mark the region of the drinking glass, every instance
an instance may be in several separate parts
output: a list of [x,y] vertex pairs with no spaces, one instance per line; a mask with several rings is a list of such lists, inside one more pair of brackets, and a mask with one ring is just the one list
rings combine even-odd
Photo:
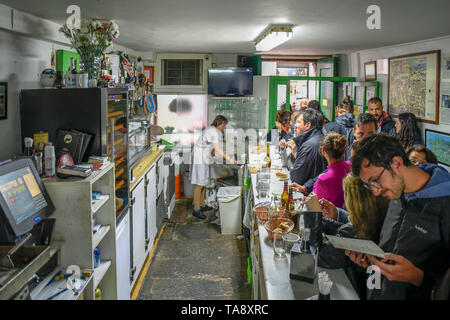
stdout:
[[273,246],[274,252],[274,257],[280,259],[286,258],[287,245],[285,236],[285,232],[274,232]]
[[258,197],[261,198],[266,198],[269,196],[270,186],[270,180],[268,179],[259,179],[258,182],[257,186],[258,192]]

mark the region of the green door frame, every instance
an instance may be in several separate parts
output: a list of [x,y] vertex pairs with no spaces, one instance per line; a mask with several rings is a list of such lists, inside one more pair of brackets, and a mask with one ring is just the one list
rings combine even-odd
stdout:
[[[337,93],[336,82],[354,82],[356,81],[354,77],[338,77],[296,76],[269,76],[269,105],[268,128],[271,129],[274,125],[274,123],[277,111],[277,89],[278,85],[286,85],[286,110],[291,110],[290,101],[290,88],[289,81],[293,80],[297,81],[308,80],[314,80],[319,81],[319,91],[321,81],[328,81],[333,82],[333,99],[332,103],[333,107],[337,98]],[[321,101],[320,90],[319,92],[319,101]],[[334,107],[333,109],[333,121],[334,119]]]

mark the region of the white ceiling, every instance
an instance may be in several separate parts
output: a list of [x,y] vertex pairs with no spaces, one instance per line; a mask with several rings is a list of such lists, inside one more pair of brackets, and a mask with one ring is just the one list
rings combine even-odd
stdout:
[[[295,25],[293,39],[269,52],[276,54],[331,54],[379,47],[450,35],[450,25],[449,20],[450,0],[277,0],[77,0],[0,0],[4,5],[63,24],[66,19],[66,7],[76,3],[81,9],[82,16],[113,19],[119,24],[120,34],[118,44],[140,52],[150,51],[157,52],[251,53],[255,52],[253,41],[269,24],[286,23]],[[369,16],[366,11],[370,4],[378,4],[381,9],[381,30],[369,30],[366,26],[366,21]]]

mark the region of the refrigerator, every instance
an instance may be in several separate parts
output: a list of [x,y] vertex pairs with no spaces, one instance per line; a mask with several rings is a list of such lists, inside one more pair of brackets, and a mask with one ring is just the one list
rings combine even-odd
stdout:
[[66,88],[62,89],[42,89],[22,90],[20,96],[20,109],[22,142],[24,137],[33,137],[33,133],[48,132],[50,142],[56,143],[58,129],[74,129],[88,133],[92,136],[85,155],[82,161],[87,161],[90,155],[107,156],[115,166],[115,175],[116,217],[117,221],[121,220],[127,210],[129,201],[129,167],[130,167],[128,142],[129,138],[128,119],[128,92],[126,88]]

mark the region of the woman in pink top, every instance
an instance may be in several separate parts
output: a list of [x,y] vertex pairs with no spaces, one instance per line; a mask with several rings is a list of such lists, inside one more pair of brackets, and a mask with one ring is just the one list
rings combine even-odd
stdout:
[[327,171],[319,177],[313,187],[313,192],[318,195],[318,199],[325,199],[333,203],[336,207],[343,208],[344,204],[344,194],[342,182],[345,177],[351,170],[350,164],[343,160],[347,143],[346,137],[335,132],[329,132],[323,136],[323,138],[320,147],[321,152],[328,162]]

